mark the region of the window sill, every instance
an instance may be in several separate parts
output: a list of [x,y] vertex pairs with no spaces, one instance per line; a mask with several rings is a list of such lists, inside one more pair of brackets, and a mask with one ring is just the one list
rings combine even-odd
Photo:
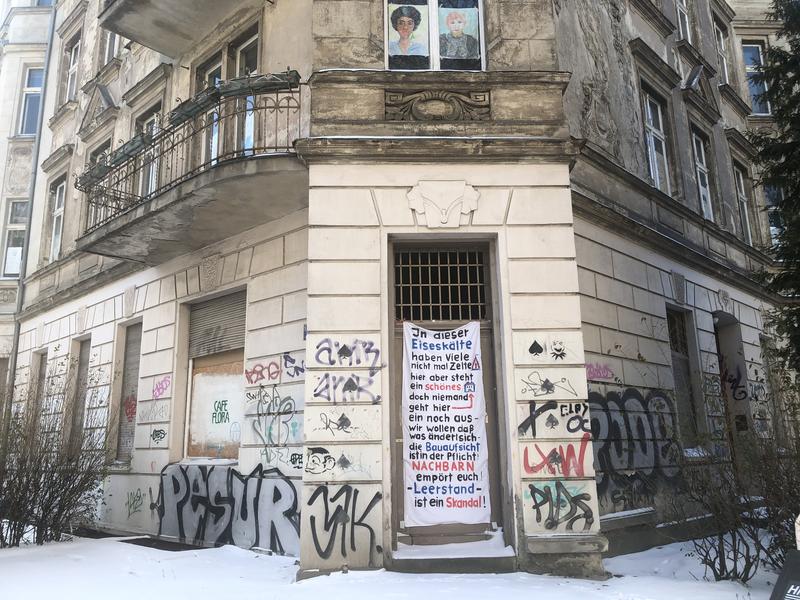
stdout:
[[34,134],[16,134],[8,136],[8,141],[35,141],[37,134],[33,133]]

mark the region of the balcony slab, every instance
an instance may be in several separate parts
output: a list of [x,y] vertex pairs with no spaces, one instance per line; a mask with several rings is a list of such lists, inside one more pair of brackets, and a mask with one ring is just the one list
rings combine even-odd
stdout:
[[279,218],[308,206],[308,170],[295,155],[271,155],[223,163],[199,174],[168,191],[131,209],[78,239],[78,250],[151,265],[160,264]]

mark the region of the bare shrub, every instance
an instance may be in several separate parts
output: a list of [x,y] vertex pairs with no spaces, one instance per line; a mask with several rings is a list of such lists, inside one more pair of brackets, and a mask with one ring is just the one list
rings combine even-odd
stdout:
[[752,518],[758,500],[742,493],[742,484],[730,463],[687,466],[683,468],[683,482],[667,500],[667,513],[675,523],[708,535],[693,536],[694,553],[716,581],[731,580],[746,583],[757,573],[763,552],[762,536],[758,523]]
[[57,377],[48,377],[44,394],[31,385],[22,399],[14,399],[6,442],[6,459],[0,465],[0,547],[18,546],[25,540],[38,544],[59,539],[74,527],[92,521],[101,496],[101,484],[106,472],[106,409],[89,406],[85,411],[82,402],[75,402],[79,394],[86,394],[85,389],[78,391],[64,375]]

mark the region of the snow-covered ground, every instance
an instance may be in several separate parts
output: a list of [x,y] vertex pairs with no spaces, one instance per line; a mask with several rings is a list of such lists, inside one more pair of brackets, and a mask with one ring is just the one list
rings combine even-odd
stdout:
[[606,569],[615,576],[606,581],[598,582],[519,573],[491,575],[410,575],[383,571],[353,572],[295,582],[296,564],[293,558],[269,556],[231,547],[168,552],[120,542],[123,538],[78,539],[44,546],[0,550],[0,599],[5,600],[126,600],[222,598],[246,598],[250,600],[306,600],[333,599],[364,600],[412,598],[416,600],[436,599],[483,600],[487,598],[532,598],[538,600],[768,600],[776,576],[761,571],[748,587],[729,582],[711,583],[702,580],[703,571],[696,558],[686,556],[692,544],[674,544],[640,553],[605,560]]

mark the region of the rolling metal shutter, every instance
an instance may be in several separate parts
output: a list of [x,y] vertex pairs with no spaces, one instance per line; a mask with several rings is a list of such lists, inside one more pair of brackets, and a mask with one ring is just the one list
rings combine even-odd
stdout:
[[236,349],[244,347],[245,337],[246,305],[246,292],[242,291],[196,304],[191,307],[189,346],[189,357],[194,358]]

